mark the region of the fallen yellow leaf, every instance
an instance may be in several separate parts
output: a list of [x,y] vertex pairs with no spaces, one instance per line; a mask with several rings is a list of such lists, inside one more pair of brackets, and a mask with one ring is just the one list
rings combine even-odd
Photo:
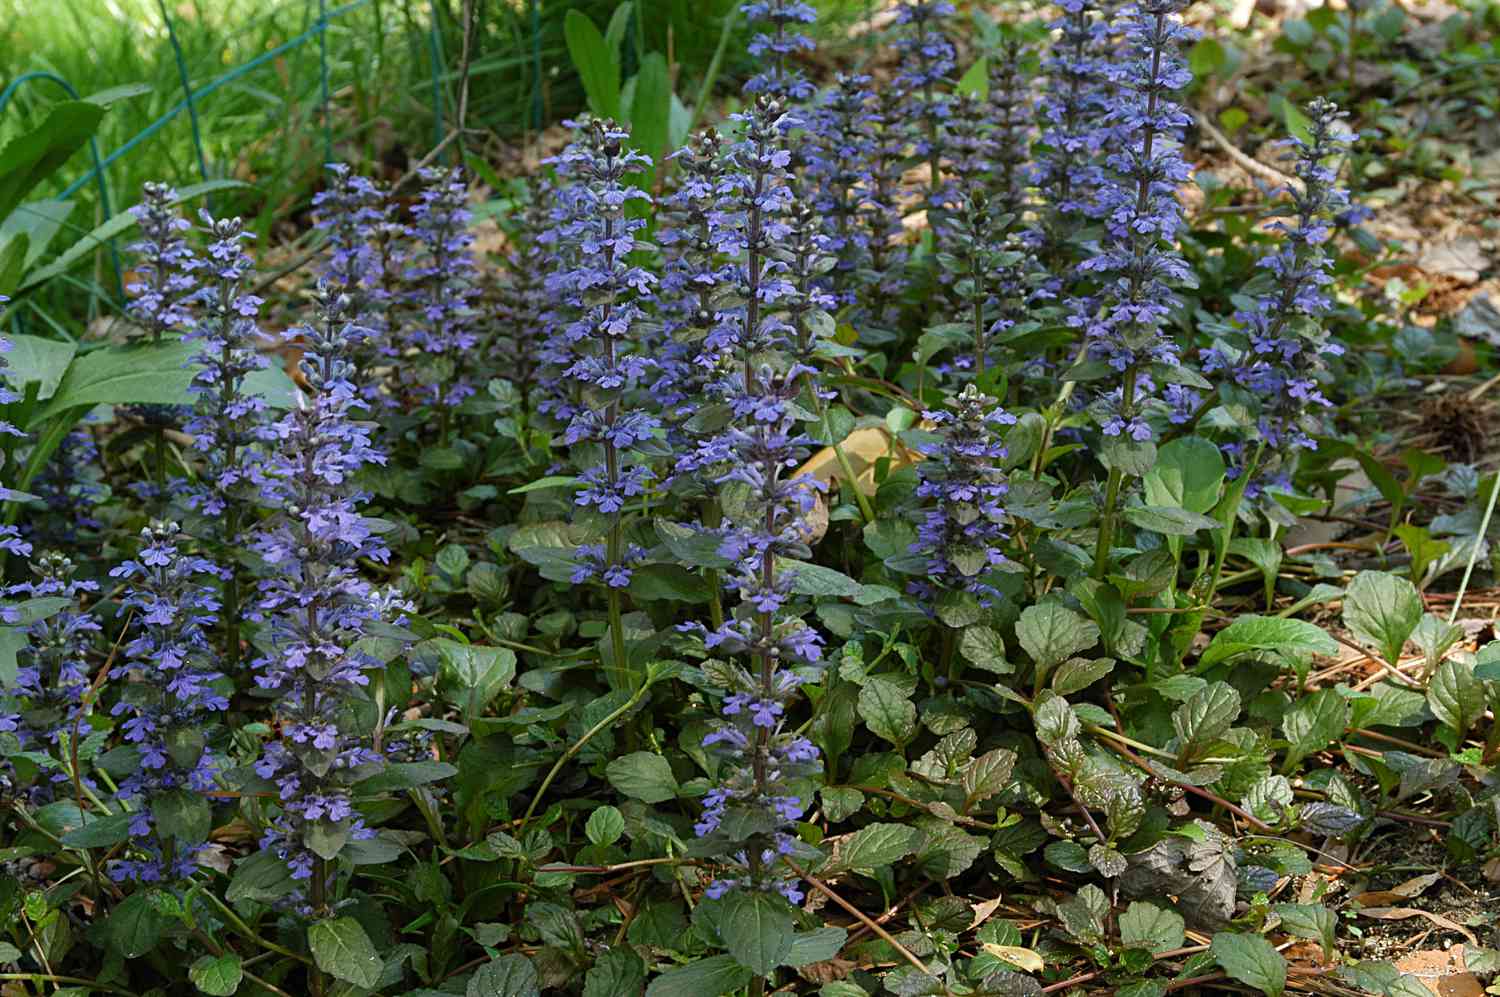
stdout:
[[986,942],[982,944],[983,950],[1025,971],[1035,973],[1043,971],[1044,961],[1040,954],[1031,949],[1013,946],[1004,946]]

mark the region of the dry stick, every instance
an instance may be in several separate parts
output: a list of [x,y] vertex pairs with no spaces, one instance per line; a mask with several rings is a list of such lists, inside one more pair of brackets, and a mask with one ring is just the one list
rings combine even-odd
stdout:
[[820,880],[805,871],[789,858],[783,858],[784,863],[795,873],[824,895],[857,919],[867,928],[872,931],[889,944],[914,967],[925,975],[931,975],[928,967],[881,926],[839,895]]
[[[874,919],[874,923],[883,925],[894,918],[903,907],[929,888],[932,884],[931,879],[921,884],[891,906],[887,911],[879,917]],[[871,929],[862,924],[856,931],[850,933],[845,942],[845,947],[854,943]]]
[[1236,146],[1200,111],[1195,110],[1193,114],[1199,127],[1215,141],[1235,163],[1250,173],[1270,182],[1289,187],[1301,194],[1305,189],[1303,183],[1297,178],[1284,173],[1274,167],[1256,160],[1245,153]]

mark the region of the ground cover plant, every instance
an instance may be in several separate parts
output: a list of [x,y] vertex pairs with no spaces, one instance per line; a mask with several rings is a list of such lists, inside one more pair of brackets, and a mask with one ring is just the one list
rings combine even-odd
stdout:
[[[214,212],[198,190],[145,182],[119,234],[132,278],[106,336],[55,338],[7,325],[0,397],[0,993],[697,996],[782,991],[828,997],[1201,992],[1431,993],[1381,926],[1412,921],[1456,946],[1441,958],[1477,989],[1500,968],[1494,902],[1500,877],[1500,666],[1489,538],[1500,478],[1483,466],[1482,380],[1459,402],[1423,402],[1421,429],[1444,439],[1382,460],[1391,431],[1367,406],[1450,360],[1451,331],[1412,319],[1423,300],[1372,207],[1401,104],[1363,91],[1357,68],[1401,36],[1362,5],[1297,22],[1277,44],[1309,77],[1278,92],[1257,160],[1225,136],[1250,126],[1193,101],[1246,52],[1185,0],[956,7],[947,0],[897,0],[820,57],[819,9],[798,0],[744,2],[747,76],[721,107],[679,99],[666,56],[575,9],[564,28],[587,104],[528,177],[482,189],[483,157],[429,155],[398,178],[334,161],[306,206],[301,266],[268,265],[270,224]],[[78,151],[108,110],[83,100],[0,149],[0,219]],[[1,323],[95,248],[30,253],[30,228],[0,245]],[[1236,187],[1203,161],[1210,145],[1252,178]],[[1473,899],[1437,909],[1421,896],[1442,882]],[[1487,39],[1483,10],[1450,30]],[[1402,170],[1458,169],[1416,153]],[[1471,50],[1444,71],[1484,70]]]

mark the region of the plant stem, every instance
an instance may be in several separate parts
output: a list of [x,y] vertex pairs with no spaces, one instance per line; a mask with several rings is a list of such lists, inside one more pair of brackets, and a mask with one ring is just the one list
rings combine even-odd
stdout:
[[[1108,569],[1116,522],[1117,508],[1124,478],[1124,472],[1119,467],[1111,467],[1108,475],[1105,500],[1095,553],[1094,578],[1103,581]],[[1120,414],[1125,424],[1121,430],[1122,434],[1129,432],[1129,425],[1133,416],[1134,397],[1138,371],[1133,363],[1125,372],[1123,382]]]
[[594,725],[579,739],[567,748],[554,764],[535,793],[529,806],[517,826],[517,835],[534,814],[538,804],[563,766],[574,756],[594,737],[607,728],[615,721],[637,705],[650,686],[643,683],[626,702]]

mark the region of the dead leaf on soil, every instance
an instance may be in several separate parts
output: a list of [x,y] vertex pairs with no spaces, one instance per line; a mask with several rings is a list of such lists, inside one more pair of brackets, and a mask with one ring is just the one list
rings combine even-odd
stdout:
[[1478,945],[1477,939],[1468,929],[1439,914],[1411,907],[1369,907],[1357,911],[1358,916],[1384,920],[1402,920],[1414,917],[1422,917],[1441,927],[1462,935],[1472,945]]
[[1354,902],[1368,908],[1390,906],[1403,899],[1412,899],[1442,879],[1441,873],[1434,872],[1410,879],[1387,890],[1370,891],[1359,894],[1352,898]]

